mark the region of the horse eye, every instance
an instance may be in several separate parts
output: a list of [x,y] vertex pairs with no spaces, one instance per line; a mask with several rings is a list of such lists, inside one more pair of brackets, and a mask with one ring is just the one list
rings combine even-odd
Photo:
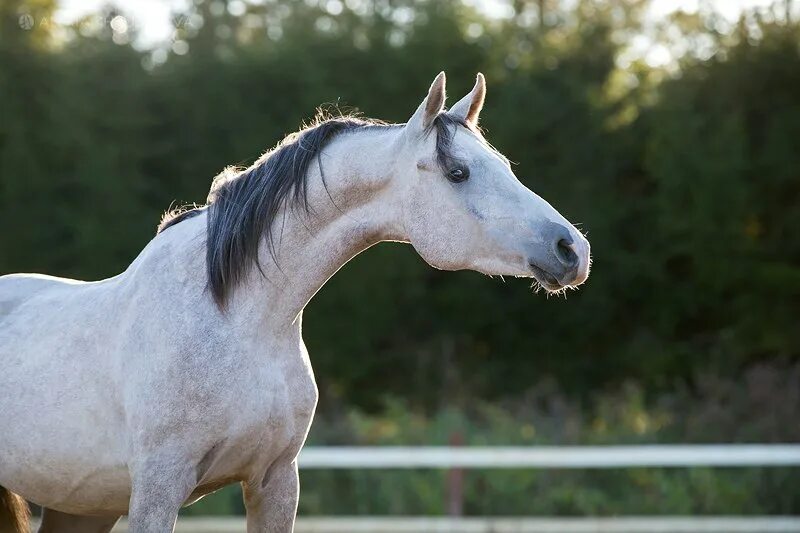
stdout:
[[463,182],[469,178],[469,169],[465,167],[456,167],[448,171],[448,179],[453,182]]

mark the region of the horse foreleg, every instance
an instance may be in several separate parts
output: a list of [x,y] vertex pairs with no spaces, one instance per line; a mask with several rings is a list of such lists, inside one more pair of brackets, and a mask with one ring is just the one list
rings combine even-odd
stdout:
[[243,488],[247,519],[247,533],[289,533],[293,531],[299,495],[299,479],[296,461],[273,464],[262,479],[251,480],[242,484]]
[[190,495],[196,484],[196,473],[192,464],[167,460],[152,459],[131,468],[132,489],[129,510],[129,533],[172,533],[180,508]]
[[43,511],[41,524],[38,530],[39,533],[106,533],[110,532],[118,520],[120,516],[82,516],[72,515],[46,508]]

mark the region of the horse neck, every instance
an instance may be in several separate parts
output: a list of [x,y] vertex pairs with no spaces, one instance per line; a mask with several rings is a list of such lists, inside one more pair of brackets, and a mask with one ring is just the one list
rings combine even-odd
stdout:
[[378,242],[387,240],[406,241],[401,221],[401,202],[392,196],[392,171],[402,130],[394,128],[369,128],[362,131],[345,133],[336,137],[323,148],[320,158],[324,181],[317,160],[309,167],[308,194],[309,212],[289,202],[276,217],[274,225],[273,254],[263,240],[259,250],[260,268],[252,267],[243,285],[233,288],[229,311],[249,321],[254,317],[278,328],[297,322],[306,304],[333,274],[354,256]]

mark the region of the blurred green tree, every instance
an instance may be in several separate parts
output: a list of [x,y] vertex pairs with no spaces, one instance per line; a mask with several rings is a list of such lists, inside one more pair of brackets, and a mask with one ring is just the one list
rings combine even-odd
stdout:
[[409,247],[384,244],[348,264],[311,303],[304,328],[326,405],[345,403],[379,410],[388,396],[409,397],[414,408],[467,404],[475,397],[517,395],[545,376],[553,376],[572,398],[589,399],[594,392],[634,378],[652,395],[703,372],[736,377],[758,360],[798,360],[800,343],[795,322],[800,303],[800,148],[800,28],[786,16],[748,14],[730,28],[713,14],[675,15],[653,35],[678,53],[677,43],[697,44],[676,64],[659,69],[639,60],[621,62],[634,38],[646,30],[648,1],[510,2],[510,12],[492,17],[465,3],[399,0],[252,3],[241,14],[228,3],[196,0],[185,13],[175,13],[171,47],[144,51],[134,48],[135,25],[110,24],[125,14],[109,8],[66,29],[50,23],[54,1],[0,3],[0,272],[36,271],[87,278],[113,275],[125,267],[152,236],[158,217],[173,202],[203,201],[213,176],[227,164],[247,164],[327,103],[393,121],[404,121],[418,103],[433,74],[447,69],[452,96],[467,90],[477,70],[488,74],[489,92],[483,123],[490,141],[515,161],[518,177],[582,227],[592,241],[595,263],[588,286],[567,298],[534,299],[522,282],[498,283],[470,273],[445,274],[428,269]]

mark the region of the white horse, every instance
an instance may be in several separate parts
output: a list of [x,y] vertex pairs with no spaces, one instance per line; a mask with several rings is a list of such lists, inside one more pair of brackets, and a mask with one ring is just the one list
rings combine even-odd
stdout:
[[1,531],[26,531],[24,498],[44,507],[41,531],[110,531],[120,515],[128,514],[131,532],[172,532],[180,508],[225,485],[239,481],[243,486],[248,532],[292,532],[299,495],[297,460],[317,404],[317,388],[301,333],[302,309],[322,285],[349,259],[379,241],[408,241],[432,267],[449,270],[470,269],[492,275],[531,277],[549,292],[583,284],[589,274],[590,249],[585,237],[546,202],[517,181],[506,159],[486,143],[476,126],[486,90],[480,74],[473,90],[449,110],[444,110],[445,76],[440,72],[419,108],[405,125],[391,125],[347,117],[325,120],[289,137],[245,171],[226,170],[213,182],[207,206],[165,216],[158,233],[123,274],[96,283],[29,274],[0,277],[0,481]]

